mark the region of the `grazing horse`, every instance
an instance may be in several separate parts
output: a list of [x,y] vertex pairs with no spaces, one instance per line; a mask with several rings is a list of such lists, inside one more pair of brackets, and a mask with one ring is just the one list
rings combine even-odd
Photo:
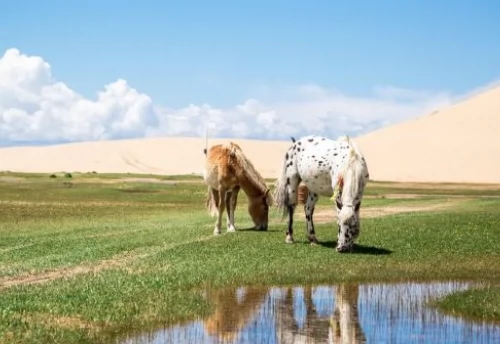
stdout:
[[217,215],[217,220],[215,224],[214,233],[216,235],[221,233],[222,215],[226,207],[227,215],[227,232],[233,232],[236,230],[234,218],[234,213],[236,209],[238,194],[241,188],[248,197],[248,211],[255,226],[254,229],[267,231],[268,227],[268,220],[269,208],[273,203],[272,194],[266,184],[264,179],[255,168],[251,162],[244,154],[240,146],[233,142],[215,145],[203,151],[206,156],[204,170],[203,174],[205,183],[208,185],[207,202],[207,208],[213,215]]
[[273,196],[277,207],[283,209],[283,218],[288,212],[288,228],[286,234],[286,243],[293,243],[293,217],[296,206],[299,183],[302,182],[308,189],[307,199],[304,208],[307,225],[308,238],[311,244],[317,244],[313,221],[314,207],[320,196],[335,198],[337,214],[338,236],[336,251],[341,252],[351,251],[355,239],[359,236],[360,228],[359,211],[366,184],[369,178],[368,166],[361,152],[347,135],[336,140],[332,140],[321,136],[309,135],[296,140],[292,138],[293,143],[286,153],[281,173],[275,183],[275,188]]

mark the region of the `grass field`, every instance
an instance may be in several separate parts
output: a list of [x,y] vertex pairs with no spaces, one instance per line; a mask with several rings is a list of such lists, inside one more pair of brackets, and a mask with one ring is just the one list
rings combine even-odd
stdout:
[[[211,307],[198,292],[207,287],[266,284],[275,285],[314,283],[447,280],[451,279],[483,281],[489,284],[487,288],[452,294],[436,304],[445,311],[464,316],[499,321],[500,315],[500,186],[398,184],[370,182],[362,205],[362,230],[355,253],[339,254],[335,252],[335,232],[332,206],[327,199],[321,199],[315,213],[319,246],[311,246],[307,243],[302,210],[297,211],[295,226],[295,245],[285,245],[285,222],[272,208],[270,229],[267,233],[245,230],[216,237],[212,235],[214,221],[204,209],[206,188],[197,176],[175,177],[132,175],[73,174],[71,178],[59,174],[54,178],[41,174],[0,173],[0,343],[106,343],[127,330],[141,330],[209,314]],[[246,210],[246,199],[242,193],[236,217],[237,227],[243,229],[251,226]]]

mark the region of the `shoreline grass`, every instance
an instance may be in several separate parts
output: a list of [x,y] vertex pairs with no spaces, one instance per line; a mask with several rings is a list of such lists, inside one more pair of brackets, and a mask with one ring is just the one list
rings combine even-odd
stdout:
[[[294,229],[297,244],[284,244],[286,221],[272,208],[270,229],[267,233],[244,230],[252,225],[246,212],[246,197],[241,193],[236,219],[240,231],[215,237],[212,233],[215,220],[204,209],[206,188],[199,177],[188,176],[171,178],[172,183],[130,180],[128,175],[109,175],[99,182],[100,174],[81,175],[73,173],[71,178],[0,173],[18,179],[0,180],[0,342],[104,343],[123,332],[154,327],[207,315],[211,307],[199,294],[206,287],[216,288],[247,285],[282,285],[319,284],[454,280],[471,280],[497,285],[500,281],[499,253],[500,249],[500,188],[493,187],[473,189],[469,186],[439,189],[423,185],[411,187],[404,184],[370,183],[366,194],[376,196],[363,201],[363,208],[413,207],[454,202],[448,208],[424,212],[410,212],[362,219],[362,230],[355,253],[342,255],[334,252],[336,230],[333,222],[317,223],[318,247],[310,246],[306,239],[304,221],[298,216],[302,209],[298,207]],[[463,294],[452,294],[435,306],[467,315],[497,319],[498,310],[481,312],[479,299],[500,304],[500,293],[489,288]],[[328,200],[321,200],[318,207],[332,207]],[[419,194],[409,199],[406,194]]]
[[445,313],[471,321],[485,321],[500,324],[500,285],[490,285],[483,287],[474,288],[450,294],[433,302],[432,301],[432,306],[436,307]]

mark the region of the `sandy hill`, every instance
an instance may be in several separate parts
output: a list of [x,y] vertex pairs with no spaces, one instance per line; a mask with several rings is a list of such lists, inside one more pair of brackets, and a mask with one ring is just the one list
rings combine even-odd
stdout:
[[[405,122],[377,130],[356,139],[367,159],[372,180],[422,182],[485,182],[500,183],[500,87],[484,92],[448,108]],[[106,172],[172,174],[201,174],[204,155],[205,138],[159,138],[75,143],[41,147],[13,147],[0,149],[0,171],[44,172],[49,173],[66,171],[71,172]],[[234,139],[265,177],[276,177],[281,167],[283,157],[291,141],[266,141]],[[225,142],[228,139],[210,139],[209,144]]]
[[[13,147],[0,149],[0,171],[27,172],[88,172],[95,171],[99,173],[136,173],[173,175],[182,174],[201,174],[203,166],[205,138],[167,137],[163,138],[137,139],[109,141],[83,142],[49,146],[23,147]],[[238,143],[255,166],[265,177],[274,177],[281,166],[281,160],[291,142],[236,139],[231,139]],[[229,139],[209,139],[209,145],[225,142]]]
[[500,86],[481,93],[449,107],[421,117],[377,130],[356,139],[368,161],[371,177],[376,180],[431,182],[471,182],[500,183]]

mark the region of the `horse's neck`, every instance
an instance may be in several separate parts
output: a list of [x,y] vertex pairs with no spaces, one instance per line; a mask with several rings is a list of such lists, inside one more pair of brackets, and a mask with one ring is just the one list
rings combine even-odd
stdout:
[[241,182],[241,187],[242,189],[248,197],[257,197],[261,195],[263,193],[261,189],[256,181],[253,181],[247,178],[245,178],[245,182]]

